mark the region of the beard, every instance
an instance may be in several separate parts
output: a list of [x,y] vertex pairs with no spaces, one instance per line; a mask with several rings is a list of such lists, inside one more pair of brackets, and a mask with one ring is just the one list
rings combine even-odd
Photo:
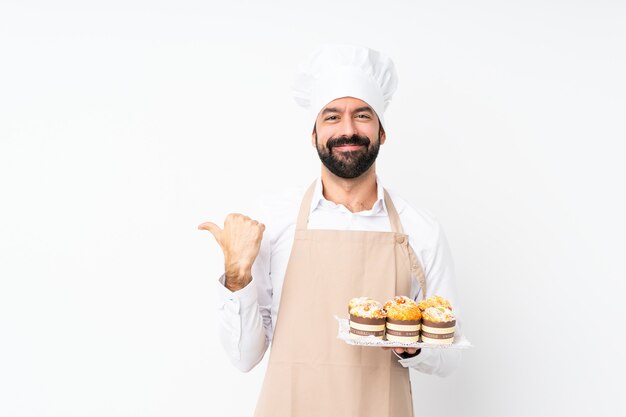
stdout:
[[[326,168],[340,178],[351,179],[358,177],[364,173],[372,166],[376,159],[380,148],[380,133],[375,143],[372,144],[369,138],[365,136],[360,136],[356,134],[350,137],[332,138],[328,140],[325,146],[320,146],[316,135],[316,147],[321,161]],[[333,152],[333,148],[341,145],[361,145],[365,147],[356,151],[338,152]]]

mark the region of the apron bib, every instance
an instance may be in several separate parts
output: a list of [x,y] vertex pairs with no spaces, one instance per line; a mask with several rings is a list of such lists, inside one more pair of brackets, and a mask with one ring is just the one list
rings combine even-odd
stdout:
[[373,347],[361,347],[349,345],[337,338],[338,324],[333,316],[345,317],[349,299],[359,296],[369,296],[383,303],[397,295],[410,295],[412,272],[422,287],[422,298],[426,295],[423,271],[408,243],[408,236],[403,233],[398,214],[386,191],[384,195],[392,232],[321,230],[307,230],[308,216],[312,197],[316,183],[310,186],[302,200],[291,253],[286,271],[268,365],[254,417],[413,417],[411,389],[408,369],[401,366],[392,351]]

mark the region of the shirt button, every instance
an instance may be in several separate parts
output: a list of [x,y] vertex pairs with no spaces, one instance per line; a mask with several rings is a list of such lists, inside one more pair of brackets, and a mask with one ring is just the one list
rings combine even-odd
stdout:
[[405,236],[397,236],[396,238],[396,242],[400,244],[406,243],[405,242],[406,240]]

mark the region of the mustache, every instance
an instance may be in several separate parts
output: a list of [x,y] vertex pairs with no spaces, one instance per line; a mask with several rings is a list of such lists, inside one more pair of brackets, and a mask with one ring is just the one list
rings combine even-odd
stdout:
[[368,137],[355,134],[350,137],[331,138],[327,141],[326,146],[330,151],[334,147],[348,145],[353,145],[369,147],[371,141]]

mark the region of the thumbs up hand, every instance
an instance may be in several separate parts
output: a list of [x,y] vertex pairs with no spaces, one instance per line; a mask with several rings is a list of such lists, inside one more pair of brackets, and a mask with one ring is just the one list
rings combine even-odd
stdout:
[[197,229],[208,230],[213,235],[223,251],[225,264],[226,287],[232,291],[236,291],[246,286],[252,280],[251,271],[252,265],[259,252],[262,238],[265,227],[263,224],[244,215],[236,213],[231,213],[226,217],[223,229],[211,222],[206,222],[199,225]]

